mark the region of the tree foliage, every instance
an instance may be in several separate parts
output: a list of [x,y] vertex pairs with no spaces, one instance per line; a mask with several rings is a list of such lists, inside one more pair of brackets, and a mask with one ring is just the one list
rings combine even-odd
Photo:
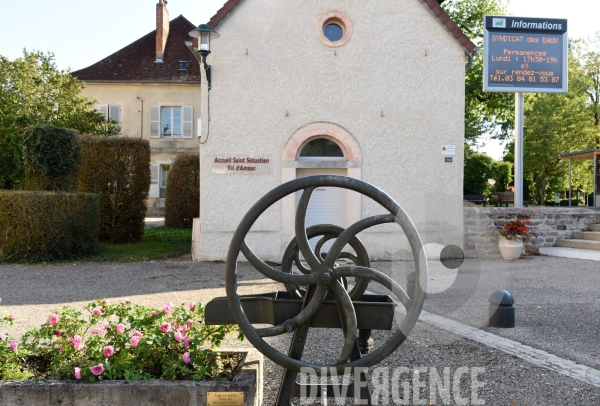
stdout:
[[186,228],[191,228],[193,225],[193,219],[199,217],[199,203],[200,199],[199,190],[200,179],[199,166],[199,153],[187,153],[185,154],[179,154],[176,158],[169,174],[165,204],[165,225],[169,227]]
[[24,132],[23,147],[23,157],[27,190],[72,191],[76,188],[79,167],[81,160],[81,151],[79,143],[79,136],[72,130],[45,125],[29,126]]
[[496,163],[492,157],[484,153],[474,152],[465,153],[464,176],[464,194],[479,194],[487,196],[491,193],[492,186],[489,182],[489,179],[494,179],[496,171]]
[[485,14],[505,15],[505,5],[503,0],[447,0],[443,5],[450,16],[470,39],[481,49],[475,53],[472,66],[466,73],[465,82],[465,140],[470,141],[476,141],[478,137],[484,134],[493,134],[496,138],[507,139],[514,128],[514,95],[510,93],[492,92],[483,92],[483,85],[483,33],[484,29],[483,20]]
[[32,125],[53,125],[58,127],[74,129],[84,134],[103,135],[113,135],[117,133],[116,122],[107,123],[106,118],[102,113],[93,110],[95,101],[82,95],[83,84],[67,72],[56,67],[53,54],[46,54],[39,52],[29,52],[24,49],[23,56],[12,61],[0,55],[0,188],[14,188],[19,186],[23,179],[23,170],[21,149],[24,129]]

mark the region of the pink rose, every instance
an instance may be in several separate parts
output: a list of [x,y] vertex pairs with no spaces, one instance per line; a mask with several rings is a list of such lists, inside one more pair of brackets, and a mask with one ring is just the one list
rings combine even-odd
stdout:
[[109,330],[109,323],[107,322],[106,321],[103,325],[103,329],[107,331]]
[[189,305],[189,309],[192,310],[194,308],[195,304],[194,302],[190,302]]
[[112,346],[106,346],[104,349],[103,354],[105,358],[111,357],[114,353],[114,347]]
[[141,339],[137,336],[133,336],[132,338],[131,336],[130,342],[133,348],[134,347],[138,347],[140,340]]
[[186,334],[188,330],[187,326],[184,325],[181,330],[182,333],[185,334]]
[[48,325],[53,326],[59,323],[60,321],[60,316],[56,314],[51,314],[47,322]]
[[192,320],[188,320],[187,323],[187,327],[190,328],[191,328],[192,324],[193,326],[193,322]]
[[80,368],[79,367],[75,367],[74,370],[74,375],[76,379],[80,380],[82,379],[81,372]]
[[187,337],[183,339],[184,343],[184,344],[186,348],[189,348],[190,344],[190,343],[192,339],[188,337]]
[[142,332],[141,334],[141,332],[136,330],[134,333],[135,336],[140,337],[140,338],[144,336]]
[[181,342],[183,339],[183,334],[180,332],[175,332],[174,334],[174,338],[177,342]]
[[130,304],[132,303],[130,298],[125,298],[124,301],[126,304]]
[[190,357],[190,353],[189,352],[185,352],[182,357],[182,358],[185,363],[189,363],[191,359]]
[[96,315],[98,316],[102,314],[101,310],[97,308],[94,308],[92,312],[94,314],[92,315]]
[[60,338],[62,334],[62,331],[59,329],[58,328],[55,332],[56,337]]
[[103,364],[99,364],[96,366],[90,367],[90,371],[93,372],[91,373],[97,376],[101,375],[104,371],[104,367]]
[[116,332],[119,334],[122,334],[125,330],[125,325],[121,323],[119,324],[118,324],[116,328]]
[[4,341],[6,338],[6,336],[4,334],[0,333],[0,341]]
[[151,311],[150,314],[151,315],[153,316],[158,314],[159,313],[155,311]]
[[91,335],[97,335],[99,334],[104,330],[99,328],[95,328],[91,331]]
[[83,340],[81,336],[80,336],[77,335],[70,339],[69,338],[69,342],[74,346],[77,351],[81,350],[83,347]]
[[9,316],[11,322],[15,320],[16,319],[12,316]]
[[169,302],[163,307],[163,311],[165,314],[169,314],[171,312],[173,305],[173,303],[171,302]]
[[12,351],[16,351],[17,347],[18,349],[18,344],[16,340],[11,340],[9,345],[9,349]]
[[165,322],[161,325],[160,329],[163,333],[167,333],[171,331],[171,323]]

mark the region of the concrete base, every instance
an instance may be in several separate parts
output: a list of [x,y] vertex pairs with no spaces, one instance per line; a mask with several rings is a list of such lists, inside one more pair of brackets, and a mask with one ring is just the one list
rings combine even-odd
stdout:
[[[207,392],[244,392],[244,406],[262,406],[263,380],[263,356],[257,350],[250,350],[241,369],[231,381],[107,381],[91,384],[78,381],[0,381],[0,406],[51,406],[55,405],[70,406],[85,406],[108,405],[117,406],[142,405],[147,406],[180,405],[192,405],[196,406],[207,405]],[[235,352],[245,352],[249,349],[240,349]]]
[[583,259],[587,260],[600,261],[600,251],[580,249],[575,248],[555,247],[541,247],[539,250],[540,254],[559,257],[570,258]]

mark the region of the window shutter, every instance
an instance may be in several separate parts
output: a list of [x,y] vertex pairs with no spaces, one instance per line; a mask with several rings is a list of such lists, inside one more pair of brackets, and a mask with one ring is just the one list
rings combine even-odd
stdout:
[[150,109],[150,137],[153,138],[159,138],[160,136],[160,106],[151,106]]
[[99,105],[98,107],[98,111],[102,112],[105,116],[106,117],[108,118],[108,113],[109,113],[108,109],[108,105]]
[[183,118],[182,122],[183,126],[183,138],[193,138],[193,106],[183,106],[182,111]]
[[120,109],[120,105],[109,105],[108,108],[108,117],[116,121],[119,129],[119,136],[121,133],[121,126]]
[[159,165],[157,164],[150,165],[151,178],[151,182],[149,192],[149,197],[152,198],[158,198],[160,194],[159,187]]

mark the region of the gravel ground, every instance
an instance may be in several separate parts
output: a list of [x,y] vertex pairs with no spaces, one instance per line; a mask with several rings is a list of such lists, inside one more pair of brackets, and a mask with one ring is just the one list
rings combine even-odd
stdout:
[[[600,332],[598,287],[600,283],[600,268],[596,262],[546,257],[529,257],[523,260],[509,262],[501,260],[482,261],[469,260],[459,269],[455,284],[445,292],[429,295],[424,309],[486,330],[594,368],[598,368],[598,336]],[[92,300],[104,297],[114,301],[129,297],[136,303],[158,307],[169,301],[180,303],[193,301],[206,303],[210,298],[224,296],[223,263],[192,263],[187,256],[177,260],[128,263],[83,263],[52,265],[0,265],[0,295],[3,305],[17,319],[10,333],[17,335],[44,322],[51,310],[65,304],[81,306]],[[517,358],[419,322],[407,341],[391,356],[378,366],[389,372],[388,383],[397,367],[408,367],[410,372],[400,377],[399,385],[405,381],[412,393],[413,378],[425,382],[420,396],[425,404],[434,403],[429,388],[429,373],[432,367],[442,376],[444,367],[449,368],[452,376],[459,367],[486,368],[477,378],[485,385],[477,391],[479,398],[492,405],[600,405],[600,388],[573,379],[532,365]],[[500,330],[484,327],[487,316],[489,294],[496,288],[509,289],[517,299],[517,328]],[[312,330],[307,340],[304,360],[320,363],[333,363],[340,349],[341,335],[338,330]],[[270,292],[283,289],[278,284],[264,278],[246,264],[239,264],[239,294]],[[282,369],[267,359],[265,365],[265,405],[274,405]],[[391,275],[404,286],[405,275],[413,269],[410,262],[373,263],[373,267]],[[454,273],[431,263],[430,292],[440,291],[454,279]],[[450,401],[446,403],[438,391],[436,404],[457,404],[455,396],[470,397],[471,374],[457,381],[459,390],[449,387]],[[268,343],[285,354],[289,346],[289,335],[269,338]],[[394,331],[373,333],[377,346],[384,342]],[[395,404],[392,394],[383,393],[380,404]],[[385,292],[372,283],[368,290]],[[421,368],[418,375],[413,374],[414,368]],[[231,347],[240,343],[226,343]]]

